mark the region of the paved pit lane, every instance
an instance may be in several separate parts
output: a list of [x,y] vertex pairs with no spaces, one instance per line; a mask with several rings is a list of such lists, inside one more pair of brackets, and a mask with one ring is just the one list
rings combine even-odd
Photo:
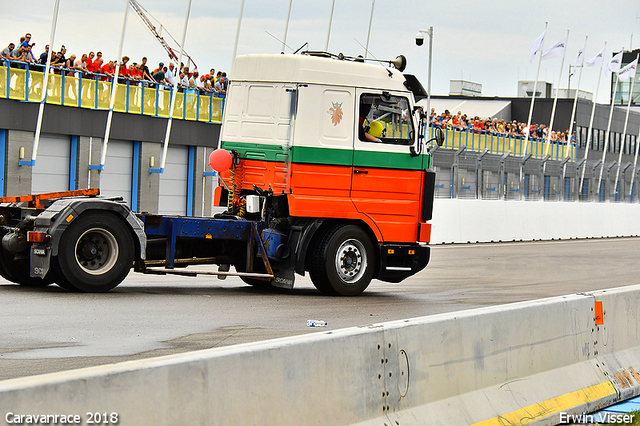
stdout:
[[[398,285],[376,281],[360,296],[350,298],[322,296],[313,286],[308,277],[297,277],[294,290],[263,290],[250,287],[234,276],[222,281],[213,276],[186,277],[131,274],[119,287],[106,294],[70,293],[54,285],[43,288],[26,288],[0,280],[0,380],[260,340],[454,311],[634,284],[638,284],[637,259],[640,248],[640,238],[434,246],[429,267]],[[329,322],[326,328],[309,328],[306,323],[310,318]],[[212,267],[192,267],[202,271]]]

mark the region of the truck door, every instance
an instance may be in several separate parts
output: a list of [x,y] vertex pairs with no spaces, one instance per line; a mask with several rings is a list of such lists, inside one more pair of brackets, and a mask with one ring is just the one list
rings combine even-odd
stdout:
[[423,180],[422,155],[411,157],[410,148],[415,140],[416,128],[408,95],[363,89],[359,89],[356,94],[357,98],[356,106],[359,120],[355,127],[354,150],[350,197],[356,208],[360,213],[368,215],[378,226],[385,242],[417,242]]
[[291,194],[289,198],[289,206],[291,215],[318,217],[355,217],[357,213],[350,198],[353,152],[354,106],[355,89],[347,87],[338,87],[312,84],[298,88],[298,100],[293,142],[291,148]]

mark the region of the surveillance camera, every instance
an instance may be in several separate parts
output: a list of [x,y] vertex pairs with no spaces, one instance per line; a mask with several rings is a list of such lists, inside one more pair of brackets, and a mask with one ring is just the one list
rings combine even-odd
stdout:
[[420,46],[423,45],[424,39],[424,38],[423,34],[419,32],[419,33],[416,34],[415,39],[416,45]]

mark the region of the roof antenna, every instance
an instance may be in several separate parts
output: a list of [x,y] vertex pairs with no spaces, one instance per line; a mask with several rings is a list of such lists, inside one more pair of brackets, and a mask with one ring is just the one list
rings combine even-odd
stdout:
[[293,54],[296,54],[306,46],[308,46],[308,42],[305,42],[302,46],[293,52]]
[[[285,42],[281,40],[277,38],[277,37],[265,30],[265,32],[276,40],[280,42],[284,46],[293,51],[294,49],[284,43]],[[281,54],[284,54],[284,51],[282,51]]]
[[381,64],[386,61],[383,61],[379,60],[376,56],[371,53],[371,52],[355,38],[354,39],[364,50],[365,48],[365,55],[368,54],[370,54],[374,59],[376,61],[388,71],[389,77],[392,77],[393,75],[392,71],[383,65]]

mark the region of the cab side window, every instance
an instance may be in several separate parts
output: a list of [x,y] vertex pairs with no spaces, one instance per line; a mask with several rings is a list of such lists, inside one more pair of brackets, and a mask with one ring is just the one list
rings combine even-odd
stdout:
[[388,93],[376,94],[365,93],[361,95],[359,107],[359,139],[364,142],[397,144],[404,145],[411,145],[413,137],[413,125],[410,115],[408,98],[389,95]]

